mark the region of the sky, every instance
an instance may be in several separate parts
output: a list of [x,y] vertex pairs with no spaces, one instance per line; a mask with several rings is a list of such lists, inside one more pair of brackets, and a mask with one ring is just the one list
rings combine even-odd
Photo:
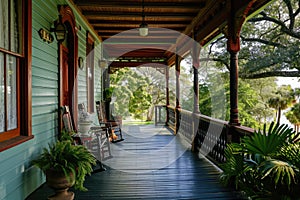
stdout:
[[294,77],[278,77],[277,80],[278,78],[277,84],[280,85],[291,85],[292,88],[300,88],[300,82],[298,82],[298,78]]

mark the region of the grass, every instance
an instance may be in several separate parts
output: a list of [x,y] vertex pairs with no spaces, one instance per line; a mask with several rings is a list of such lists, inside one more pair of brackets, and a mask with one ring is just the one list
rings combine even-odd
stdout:
[[132,120],[123,120],[122,123],[124,125],[147,125],[154,124],[154,122],[152,121],[148,121],[134,120],[130,119]]

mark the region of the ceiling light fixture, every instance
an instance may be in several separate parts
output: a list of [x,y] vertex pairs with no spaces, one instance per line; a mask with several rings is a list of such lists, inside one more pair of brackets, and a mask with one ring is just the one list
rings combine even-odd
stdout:
[[144,5],[144,0],[142,0],[142,23],[140,24],[139,31],[139,35],[142,36],[147,36],[148,34],[148,26],[146,22],[145,24],[145,20]]

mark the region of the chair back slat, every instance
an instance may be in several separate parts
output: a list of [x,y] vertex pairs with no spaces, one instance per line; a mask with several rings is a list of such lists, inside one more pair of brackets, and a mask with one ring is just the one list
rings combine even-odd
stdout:
[[96,104],[97,115],[98,117],[99,123],[108,121],[106,119],[105,105],[104,102],[97,101]]
[[62,118],[64,127],[66,130],[66,131],[70,133],[74,131],[73,124],[72,126],[72,121],[70,113],[69,106],[63,106],[63,113]]

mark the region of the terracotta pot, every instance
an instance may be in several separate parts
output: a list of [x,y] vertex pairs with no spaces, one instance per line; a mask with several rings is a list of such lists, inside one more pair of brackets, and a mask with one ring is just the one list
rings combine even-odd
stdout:
[[46,181],[47,185],[55,191],[55,194],[51,196],[48,197],[49,200],[73,200],[74,198],[74,193],[69,191],[67,190],[74,185],[75,181],[74,177],[73,175],[69,176],[71,177],[70,183],[64,174],[62,173],[64,172],[60,172],[53,170],[47,170],[45,174],[46,174]]

